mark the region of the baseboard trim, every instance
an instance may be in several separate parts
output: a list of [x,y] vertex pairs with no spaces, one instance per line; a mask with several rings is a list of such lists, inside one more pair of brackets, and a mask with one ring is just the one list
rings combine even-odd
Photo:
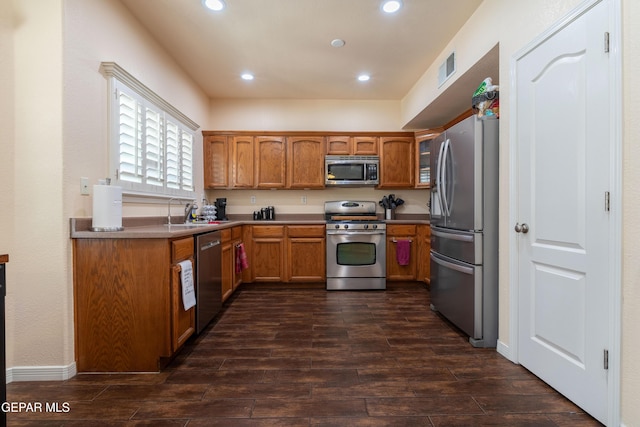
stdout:
[[65,366],[25,366],[8,368],[6,371],[6,383],[30,381],[62,381],[67,380],[73,377],[77,374],[77,367],[75,361],[69,365]]
[[517,362],[514,358],[510,347],[502,341],[498,340],[497,345],[497,349],[496,347],[497,352],[507,359],[514,363],[518,363]]

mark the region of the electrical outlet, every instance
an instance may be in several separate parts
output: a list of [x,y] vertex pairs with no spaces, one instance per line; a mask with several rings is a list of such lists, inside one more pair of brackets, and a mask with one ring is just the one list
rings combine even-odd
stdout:
[[306,205],[307,203],[307,198],[306,196],[302,196],[301,199],[301,204]]
[[256,196],[251,196],[250,199],[250,203],[252,204],[256,204]]
[[89,178],[85,177],[81,177],[80,187],[81,191],[81,195],[88,195],[90,194],[89,187]]

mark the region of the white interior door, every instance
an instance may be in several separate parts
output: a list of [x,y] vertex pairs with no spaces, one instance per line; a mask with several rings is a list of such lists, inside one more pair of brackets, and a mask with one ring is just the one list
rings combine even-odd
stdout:
[[604,0],[568,22],[516,60],[516,132],[518,179],[517,188],[517,222],[513,230],[518,233],[518,357],[520,363],[603,423],[607,420],[608,380],[604,357],[609,341],[609,215],[606,199],[610,187],[609,58],[604,42],[608,23],[608,8]]

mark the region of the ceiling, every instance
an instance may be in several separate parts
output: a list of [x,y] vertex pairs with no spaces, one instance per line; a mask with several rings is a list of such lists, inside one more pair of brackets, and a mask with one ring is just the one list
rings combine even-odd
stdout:
[[[221,12],[213,12],[204,8],[200,0],[120,0],[137,19],[211,98],[338,99],[374,100],[398,100],[405,96],[483,0],[404,0],[404,7],[394,14],[383,14],[380,9],[381,0],[226,0],[227,8]],[[363,83],[356,80],[357,75],[363,72],[371,73],[371,80]],[[248,71],[256,75],[253,81],[242,81],[240,74]],[[338,49],[329,44],[335,38],[343,39],[347,43]]]

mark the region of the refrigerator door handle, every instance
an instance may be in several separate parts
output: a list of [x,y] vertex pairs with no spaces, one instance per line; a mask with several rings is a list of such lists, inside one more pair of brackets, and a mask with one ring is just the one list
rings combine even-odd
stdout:
[[442,160],[441,181],[442,189],[445,191],[440,191],[441,196],[440,196],[443,201],[442,205],[445,216],[449,217],[451,213],[450,202],[447,197],[448,183],[446,178],[447,176],[447,164],[449,156],[450,150],[450,139],[447,139],[442,146],[444,146]]
[[442,178],[442,163],[445,146],[445,142],[440,145],[437,163],[436,174],[436,188],[435,188],[440,207],[440,208],[446,217],[446,211],[443,205],[441,180]]
[[438,264],[450,269],[469,275],[473,275],[475,270],[471,267],[468,267],[454,263],[444,260],[436,255],[432,251],[430,256],[431,260]]
[[439,232],[433,229],[432,227],[431,231],[431,235],[452,240],[455,240],[465,242],[473,242],[474,240],[474,235],[447,233]]

